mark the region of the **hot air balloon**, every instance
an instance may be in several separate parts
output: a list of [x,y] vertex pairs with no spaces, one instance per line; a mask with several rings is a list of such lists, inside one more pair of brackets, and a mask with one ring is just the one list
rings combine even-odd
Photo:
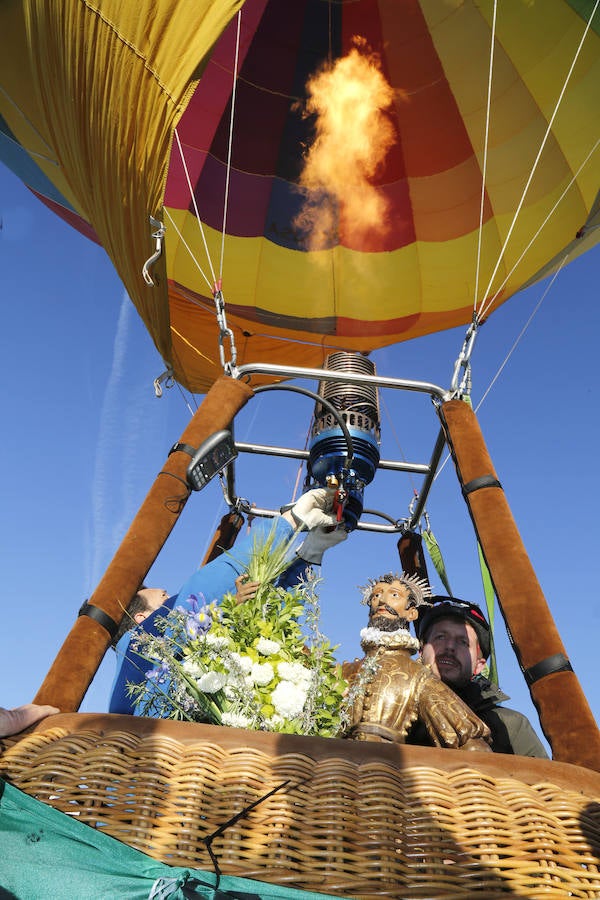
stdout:
[[[339,352],[365,359],[378,348],[458,325],[468,325],[465,367],[480,323],[508,298],[598,242],[597,111],[600,99],[600,44],[596,6],[551,0],[545,3],[405,2],[205,2],[191,5],[164,0],[124,11],[118,3],[57,2],[11,4],[0,12],[4,50],[0,67],[3,158],[46,204],[105,248],[165,363],[168,375],[193,391],[210,393],[161,472],[181,479],[187,473],[183,455],[230,422],[239,407],[253,396],[240,376],[250,376],[252,387],[295,376],[298,366],[322,378],[326,359]],[[558,865],[559,891],[567,879],[590,878],[591,850],[569,868],[565,860],[578,840],[593,843],[597,819],[571,796],[580,789],[593,807],[598,795],[593,759],[598,737],[577,693],[577,713],[570,737],[547,684],[574,684],[557,636],[546,626],[523,647],[523,618],[507,570],[529,565],[516,552],[503,570],[495,563],[495,545],[515,538],[508,512],[487,501],[502,489],[466,404],[460,365],[450,392],[436,394],[443,426],[496,586],[558,760],[521,777],[537,797],[550,771],[568,800],[571,819],[596,823],[580,829]],[[432,867],[414,844],[403,857],[397,841],[389,850],[383,883],[371,878],[372,858],[358,850],[372,840],[380,857],[382,822],[374,811],[391,778],[384,753],[380,781],[360,815],[347,797],[362,791],[352,781],[326,810],[327,826],[313,837],[317,848],[296,866],[297,847],[282,843],[281,862],[262,849],[248,852],[249,865],[240,865],[231,846],[224,855],[228,872],[311,890],[322,888],[322,870],[333,873],[327,887],[336,895],[378,896],[380,890],[410,893],[413,875],[432,894],[436,865],[459,862],[442,896],[455,896],[465,859],[482,834],[447,848]],[[155,522],[143,532],[143,552],[128,542],[90,600],[110,619],[169,533],[163,488],[152,488],[140,516]],[[73,710],[107,643],[102,618],[78,621],[37,699],[61,695],[61,709]],[[108,832],[163,859],[188,865],[198,860],[192,839],[180,853],[176,835],[132,839],[130,826],[110,822],[110,794],[90,800],[84,821],[106,823]],[[497,760],[485,760],[465,780],[480,795],[485,780],[508,775]],[[127,725],[137,747],[151,731],[185,745],[188,735],[142,722]],[[287,762],[294,743],[278,748],[259,734],[251,753]],[[506,868],[491,865],[482,876],[488,895],[505,883]],[[301,751],[327,768],[340,751],[302,744]],[[536,584],[527,588],[527,609],[546,620]],[[353,748],[346,755],[360,778],[360,757],[379,765],[377,750],[364,756]],[[349,805],[368,830],[355,834],[344,820]],[[305,799],[300,832],[320,819]],[[561,820],[553,796],[547,799],[546,819]],[[74,716],[65,726],[70,736],[86,729]],[[535,842],[525,845],[539,867],[543,850]],[[570,842],[547,824],[544,840]],[[563,761],[578,766],[578,781],[569,782]],[[96,726],[112,736],[119,724],[105,719]],[[526,891],[528,874],[517,875],[514,888]],[[454,781],[465,761],[453,762],[447,762]],[[320,782],[326,795],[341,776]],[[516,871],[519,850],[505,854]],[[243,781],[254,761],[233,774]],[[425,757],[409,756],[409,763],[423,768]],[[20,765],[11,759],[6,770],[13,778]],[[496,857],[506,833],[493,838]],[[193,815],[218,815],[198,805]],[[482,817],[507,816],[494,807]],[[262,842],[260,829],[245,837]],[[73,802],[61,795],[59,809]]]
[[[200,4],[194,20],[165,2],[139,11],[139,21],[153,20],[153,28],[137,33],[138,19],[121,23],[118,5],[102,3],[102,17],[67,3],[27,19],[18,4],[4,11],[5,29],[15,36],[3,61],[3,115],[12,138],[8,163],[65,218],[97,237],[112,258],[159,351],[178,379],[194,391],[205,391],[221,371],[216,335],[214,294],[221,290],[239,363],[257,360],[319,366],[334,348],[365,351],[470,321],[474,311],[494,307],[556,266],[566,253],[576,255],[598,241],[595,110],[598,106],[597,29],[572,3],[518,4],[494,18],[492,3],[298,3],[291,14],[284,4],[252,0],[216,39],[240,3]],[[362,72],[353,75],[354,83],[337,135],[313,97],[307,105],[309,79],[352,54],[389,87],[379,100],[373,84],[364,89],[371,119],[360,125],[388,149],[374,162],[359,156],[356,166],[378,195],[377,221],[364,228],[349,201],[349,168],[330,189],[321,179],[306,187],[302,179],[310,143],[343,140],[346,157]],[[311,200],[329,211],[330,221],[318,244],[299,217]],[[59,71],[51,47],[71,21],[80,22]],[[162,228],[164,249],[146,283],[141,274]]]

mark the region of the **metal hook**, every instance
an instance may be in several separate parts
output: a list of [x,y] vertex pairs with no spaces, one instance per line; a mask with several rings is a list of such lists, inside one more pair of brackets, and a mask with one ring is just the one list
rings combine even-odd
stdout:
[[418,499],[418,494],[413,490],[413,497],[408,505],[409,519],[412,519],[416,503]]
[[162,397],[163,391],[161,386],[164,381],[165,388],[169,389],[174,386],[175,381],[172,368],[169,365],[166,370],[153,381],[154,386],[155,396],[158,398]]
[[[224,297],[221,288],[221,281],[214,284],[213,297],[215,304],[218,326],[219,324],[219,351],[221,364],[225,373],[234,377],[237,370],[237,350],[235,342],[235,337],[232,329],[228,327],[226,318]],[[229,338],[229,347],[230,359],[226,361],[224,339]]]
[[142,268],[142,274],[146,283],[150,286],[155,286],[155,283],[150,273],[150,269],[162,255],[162,247],[165,230],[163,223],[150,216],[149,219],[152,227],[157,230],[152,232],[152,236],[155,240],[155,252],[147,259]]
[[[476,313],[474,313],[472,322],[468,329],[460,352],[455,364],[453,375],[450,388],[450,392],[454,394],[461,394],[465,393],[465,386],[469,384],[470,376],[470,360],[477,335],[479,322]],[[459,375],[461,368],[466,371],[460,384],[459,383]]]

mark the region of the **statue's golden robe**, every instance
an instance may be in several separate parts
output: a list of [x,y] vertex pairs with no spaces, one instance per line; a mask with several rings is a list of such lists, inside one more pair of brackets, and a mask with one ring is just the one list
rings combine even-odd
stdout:
[[434,746],[488,750],[489,729],[453,691],[435,676],[427,666],[410,658],[416,642],[407,631],[389,634],[389,644],[375,645],[363,641],[366,657],[355,664],[345,664],[344,674],[350,680],[349,701],[351,706],[348,727],[344,736],[355,740],[405,742],[408,731],[417,720],[423,722]]

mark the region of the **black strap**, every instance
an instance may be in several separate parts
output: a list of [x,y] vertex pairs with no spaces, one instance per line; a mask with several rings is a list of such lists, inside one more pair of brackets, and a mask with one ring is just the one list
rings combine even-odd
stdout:
[[469,494],[480,489],[490,487],[494,487],[502,489],[500,482],[493,476],[488,474],[488,475],[481,476],[472,480],[463,486],[462,492],[465,497]]
[[557,653],[544,659],[527,669],[523,673],[526,681],[529,686],[550,674],[562,671],[573,671],[571,664],[567,657],[561,653]]
[[176,442],[169,451],[169,457],[172,453],[180,451],[184,452],[193,458],[197,452],[197,448],[195,448],[185,443],[181,442]]
[[97,621],[109,634],[111,638],[114,638],[119,628],[119,624],[114,621],[108,614],[98,607],[95,606],[86,601],[79,611],[79,616],[85,615]]

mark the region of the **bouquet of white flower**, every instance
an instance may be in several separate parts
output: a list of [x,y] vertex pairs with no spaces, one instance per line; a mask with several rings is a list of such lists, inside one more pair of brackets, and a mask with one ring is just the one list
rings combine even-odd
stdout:
[[127,685],[140,714],[287,733],[333,736],[339,731],[341,701],[347,684],[334,657],[334,649],[319,629],[319,608],[316,590],[317,580],[312,574],[292,589],[276,588],[273,583],[289,564],[289,543],[275,546],[272,535],[263,543],[255,543],[248,569],[248,579],[261,583],[254,598],[239,604],[230,592],[218,602],[205,603],[203,598],[189,597],[189,609],[177,607],[158,622],[159,637],[139,632],[133,638],[132,649],[153,663],[143,683]]

